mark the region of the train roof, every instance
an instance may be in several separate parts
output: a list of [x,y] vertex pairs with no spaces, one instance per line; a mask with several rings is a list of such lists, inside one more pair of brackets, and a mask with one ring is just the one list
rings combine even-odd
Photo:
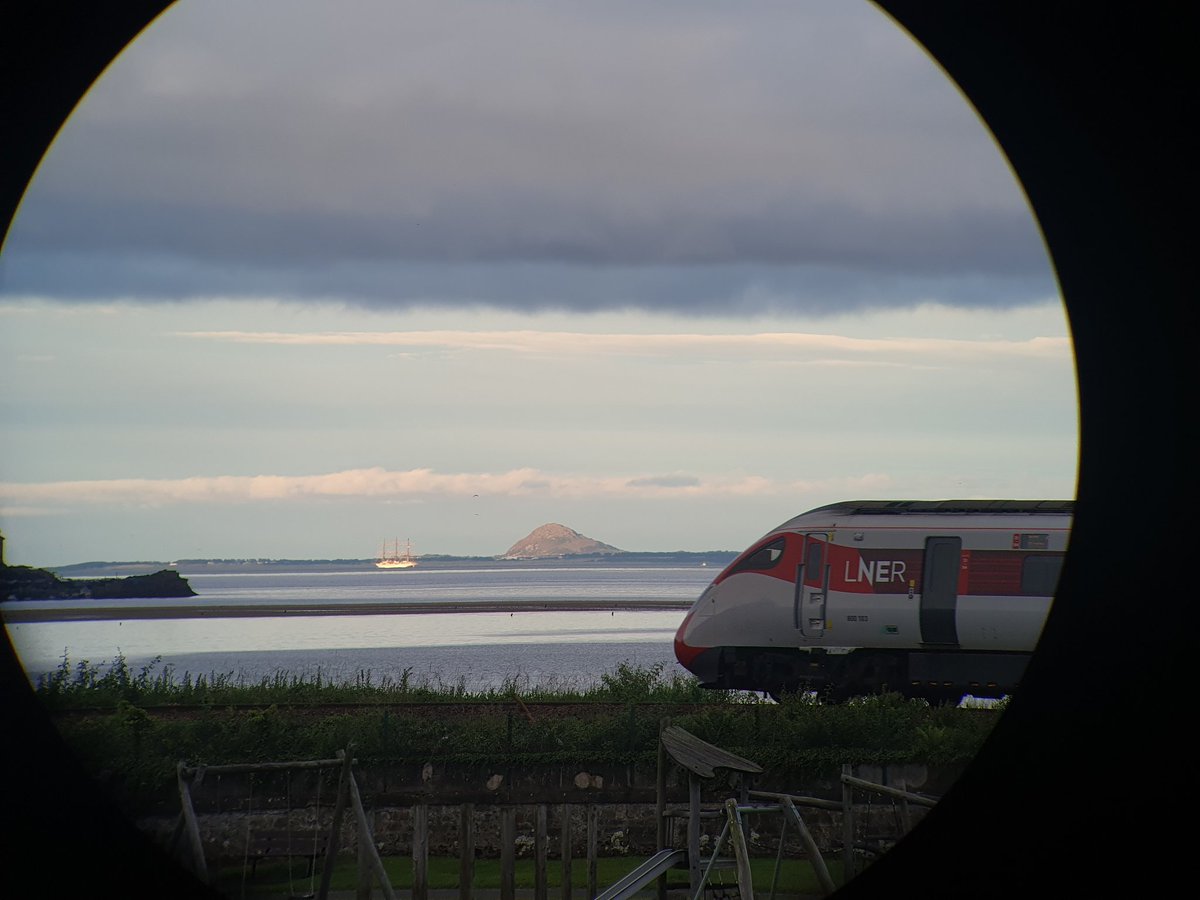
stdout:
[[844,501],[820,507],[809,511],[806,515],[820,512],[846,515],[977,514],[1028,514],[1073,515],[1074,500],[866,500]]

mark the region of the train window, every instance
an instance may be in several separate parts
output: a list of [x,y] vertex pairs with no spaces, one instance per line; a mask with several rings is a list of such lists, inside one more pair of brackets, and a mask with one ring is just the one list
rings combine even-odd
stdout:
[[772,568],[782,558],[785,542],[785,538],[781,537],[760,547],[735,566],[729,574],[744,571],[759,571]]
[[1043,596],[1052,596],[1055,592],[1061,571],[1063,559],[1062,555],[1040,556],[1025,556],[1022,562],[1021,581],[1021,592],[1026,595]]
[[821,575],[822,550],[823,546],[820,542],[815,540],[808,543],[806,563],[807,573],[806,580],[819,579]]

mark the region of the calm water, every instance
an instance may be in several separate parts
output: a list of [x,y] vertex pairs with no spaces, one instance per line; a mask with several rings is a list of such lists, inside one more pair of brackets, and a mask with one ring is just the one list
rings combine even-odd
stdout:
[[[529,609],[514,612],[377,615],[140,619],[75,622],[9,623],[7,632],[30,678],[56,668],[65,654],[72,665],[82,660],[103,665],[120,653],[136,669],[161,656],[159,667],[171,665],[176,674],[227,674],[255,681],[279,672],[348,682],[368,671],[375,682],[410,671],[413,678],[476,688],[496,686],[514,678],[524,683],[587,685],[622,661],[640,665],[665,664],[667,672],[681,671],[673,657],[672,640],[683,610],[545,611],[537,608],[538,601],[675,600],[687,605],[698,596],[717,571],[705,567],[508,566],[426,567],[401,572],[337,566],[233,573],[182,572],[199,596],[179,603],[213,602],[230,605],[381,602],[404,603],[509,601],[529,604]],[[174,601],[125,600],[109,603],[120,606],[168,606]],[[35,608],[56,601],[9,604],[5,607]]]

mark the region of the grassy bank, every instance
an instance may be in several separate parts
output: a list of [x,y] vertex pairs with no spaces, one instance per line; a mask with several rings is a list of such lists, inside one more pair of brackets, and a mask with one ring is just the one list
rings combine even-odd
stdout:
[[83,660],[73,663],[65,656],[56,669],[35,679],[35,693],[50,710],[114,708],[125,702],[141,706],[217,707],[224,706],[371,704],[546,702],[593,703],[630,702],[680,703],[723,705],[749,699],[730,693],[703,690],[692,676],[664,675],[662,666],[640,667],[620,663],[610,672],[601,674],[597,683],[581,686],[568,681],[531,683],[515,675],[496,688],[468,691],[463,682],[451,683],[428,677],[414,677],[410,668],[397,677],[377,677],[369,670],[360,670],[353,681],[331,681],[320,674],[299,676],[283,672],[253,682],[232,673],[180,674],[169,666],[160,666],[157,660],[134,671],[120,655],[110,663],[99,665]]

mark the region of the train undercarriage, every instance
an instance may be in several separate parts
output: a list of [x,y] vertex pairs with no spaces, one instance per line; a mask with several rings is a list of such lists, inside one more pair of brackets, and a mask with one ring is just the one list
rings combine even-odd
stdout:
[[958,703],[965,695],[994,699],[1016,692],[1030,655],[1023,653],[974,652],[943,648],[912,650],[855,649],[848,652],[831,652],[822,648],[781,650],[752,647],[726,647],[716,650],[715,678],[703,681],[706,688],[762,691],[778,699],[788,694],[814,692],[824,699],[837,702],[855,697],[895,692],[910,698],[921,698],[933,704]]

